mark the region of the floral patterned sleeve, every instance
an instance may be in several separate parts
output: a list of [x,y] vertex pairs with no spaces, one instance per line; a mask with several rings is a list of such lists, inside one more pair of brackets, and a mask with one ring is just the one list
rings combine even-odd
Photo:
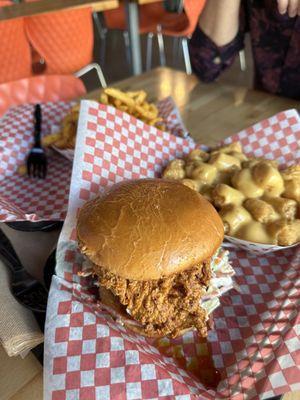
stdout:
[[243,40],[244,35],[240,31],[231,42],[224,46],[219,47],[197,26],[197,27],[189,43],[189,48],[192,66],[195,73],[202,81],[207,82],[213,81],[226,69],[232,64],[236,55],[244,47]]

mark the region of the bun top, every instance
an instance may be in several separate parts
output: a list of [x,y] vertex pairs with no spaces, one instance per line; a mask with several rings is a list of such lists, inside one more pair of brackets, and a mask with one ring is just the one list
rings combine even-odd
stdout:
[[123,278],[137,280],[150,280],[168,276],[185,270],[210,258],[220,245],[224,236],[224,230],[222,221],[212,205],[197,192],[178,182],[158,179],[142,179],[122,182],[111,187],[104,195],[86,203],[80,211],[77,226],[77,237],[81,251],[94,263]]

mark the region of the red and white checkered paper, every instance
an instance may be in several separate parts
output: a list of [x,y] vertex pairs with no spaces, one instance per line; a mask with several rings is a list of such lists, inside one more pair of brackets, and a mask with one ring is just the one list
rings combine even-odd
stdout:
[[[188,138],[189,134],[182,120],[181,116],[177,107],[172,97],[170,96],[160,101],[156,104],[158,109],[159,115],[163,120],[166,127],[165,130],[171,133],[176,136]],[[69,160],[73,162],[74,156],[74,149],[59,149],[54,146],[55,150]],[[58,132],[61,126],[53,126],[53,132]]]
[[[97,288],[93,287],[91,278],[79,278],[76,273],[81,270],[84,260],[77,247],[75,229],[77,212],[84,202],[94,197],[107,186],[124,179],[153,177],[159,175],[163,165],[173,158],[187,152],[196,145],[190,140],[179,138],[157,130],[113,108],[88,101],[83,101],[81,107],[68,213],[58,245],[57,274],[53,279],[48,304],[45,343],[45,400],[86,399],[174,399],[178,400],[227,398],[240,399],[268,398],[273,395],[300,389],[299,374],[299,335],[300,323],[297,305],[299,301],[300,248],[266,255],[257,256],[241,251],[231,253],[231,259],[241,292],[232,291],[221,297],[221,305],[214,313],[214,328],[208,335],[208,345],[192,331],[175,340],[153,341],[132,333],[111,319],[96,301]],[[261,145],[266,146],[270,157],[272,148],[278,157],[291,154],[287,147],[297,151],[293,137],[299,138],[299,120],[294,110],[281,113],[276,116],[234,136],[231,140],[241,138],[249,153],[259,151]],[[189,371],[194,368],[209,373],[206,369],[212,358],[223,379],[216,389],[208,389]],[[277,139],[281,144],[271,144]]]
[[[33,117],[35,105],[29,104],[10,109],[0,121],[0,221],[18,221],[27,220],[31,221],[48,220],[59,220],[64,219],[67,209],[72,164],[54,151],[48,151],[48,172],[46,180],[39,180],[25,176],[20,176],[17,171],[18,167],[26,162],[26,157],[33,144],[34,121]],[[50,134],[52,124],[59,124],[70,108],[72,103],[59,102],[42,104],[42,134]]]
[[[46,180],[38,180],[24,176],[20,176],[17,171],[18,166],[25,163],[26,157],[33,143],[34,119],[33,121],[34,105],[23,105],[9,110],[0,121],[0,221],[17,221],[28,220],[32,221],[49,220],[63,220],[66,215],[72,166],[67,160],[72,161],[74,156],[74,150],[66,150],[48,151],[48,172]],[[75,102],[58,102],[56,103],[46,103],[42,105],[42,134],[45,135],[59,129],[63,118]],[[176,135],[184,137],[188,135],[178,110],[172,98],[168,97],[158,102],[159,115],[163,118],[167,130]]]
[[178,109],[172,97],[170,96],[158,102],[157,105],[159,112],[159,116],[163,118],[165,124],[167,129],[166,130],[176,136],[187,138],[189,134],[184,124]]

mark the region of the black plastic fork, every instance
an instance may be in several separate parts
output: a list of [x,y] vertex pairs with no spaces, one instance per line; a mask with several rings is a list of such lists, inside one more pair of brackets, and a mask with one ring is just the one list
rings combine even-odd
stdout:
[[31,177],[35,177],[44,179],[47,174],[47,157],[45,152],[41,144],[41,126],[42,120],[41,111],[41,107],[38,103],[35,107],[34,114],[35,123],[34,124],[34,144],[27,158],[27,174]]

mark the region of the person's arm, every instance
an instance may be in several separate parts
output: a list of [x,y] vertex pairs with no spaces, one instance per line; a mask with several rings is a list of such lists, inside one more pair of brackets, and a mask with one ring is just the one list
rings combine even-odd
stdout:
[[239,27],[239,13],[241,0],[208,0],[201,14],[199,21],[199,28],[219,47],[224,46],[231,42],[236,37]]
[[189,44],[190,53],[193,70],[200,79],[205,82],[209,82],[213,81],[226,69],[233,63],[235,57],[243,47],[243,23],[240,27],[240,16],[241,0],[207,0],[205,7],[200,15],[199,22]]

